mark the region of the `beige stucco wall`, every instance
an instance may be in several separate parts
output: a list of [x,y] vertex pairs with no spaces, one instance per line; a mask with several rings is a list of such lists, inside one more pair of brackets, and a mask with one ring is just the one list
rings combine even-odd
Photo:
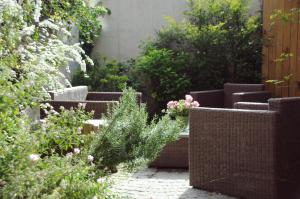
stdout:
[[[102,30],[101,36],[97,41],[93,53],[93,57],[96,58],[103,56],[121,61],[136,57],[139,52],[138,46],[144,41],[153,37],[156,31],[166,24],[164,17],[166,16],[170,16],[174,18],[178,21],[184,20],[183,12],[187,9],[187,0],[102,0],[104,6],[108,7],[112,10],[112,14],[104,17],[103,32]],[[251,13],[253,13],[259,10],[261,0],[254,0]]]

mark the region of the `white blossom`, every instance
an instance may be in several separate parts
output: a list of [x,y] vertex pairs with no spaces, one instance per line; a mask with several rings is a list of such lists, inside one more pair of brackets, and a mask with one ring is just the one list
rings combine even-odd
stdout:
[[82,133],[82,127],[78,127],[77,129],[77,133],[80,134]]
[[54,110],[50,110],[49,113],[55,115],[59,115],[59,113],[58,112]]
[[59,30],[59,26],[49,20],[43,20],[43,21],[39,23],[40,28],[41,27],[48,28],[53,30],[57,30],[58,31]]
[[105,183],[106,180],[103,178],[99,177],[97,180],[97,183],[101,184]]
[[34,25],[30,25],[32,26],[26,27],[21,31],[21,36],[29,36],[33,35],[35,30],[35,26]]
[[93,162],[94,161],[94,157],[92,155],[88,155],[88,162]]
[[[67,26],[62,22],[56,22],[49,20],[40,21],[42,5],[42,0],[29,1],[34,7],[33,15],[32,16],[36,24],[34,25],[28,24],[24,18],[23,20],[24,12],[21,5],[21,1],[11,0],[0,0],[0,23],[3,23],[3,13],[7,12],[10,16],[11,19],[19,23],[18,27],[11,30],[11,38],[15,39],[17,44],[13,50],[15,55],[20,57],[20,61],[22,66],[22,70],[27,74],[31,81],[23,86],[27,87],[38,82],[42,85],[44,85],[42,89],[45,91],[72,85],[69,81],[59,69],[64,67],[69,72],[69,62],[77,62],[82,70],[86,72],[86,63],[92,63],[89,57],[86,56],[83,50],[78,43],[72,45],[65,43],[60,39],[62,34],[68,37],[72,34],[65,28]],[[10,56],[11,50],[4,48],[0,49],[0,57]],[[36,40],[32,39],[35,30],[39,30],[39,38]],[[4,35],[0,30],[0,41]]]
[[70,152],[66,154],[66,156],[68,159],[72,158],[73,154],[74,153]]
[[80,153],[80,149],[78,148],[74,148],[73,150],[74,154],[79,154]]
[[29,156],[29,160],[33,162],[35,162],[39,160],[40,160],[40,155],[36,154],[30,154]]
[[42,5],[42,1],[40,0],[36,0],[35,8],[34,12],[34,16],[33,17],[35,22],[39,22],[39,19],[41,15]]

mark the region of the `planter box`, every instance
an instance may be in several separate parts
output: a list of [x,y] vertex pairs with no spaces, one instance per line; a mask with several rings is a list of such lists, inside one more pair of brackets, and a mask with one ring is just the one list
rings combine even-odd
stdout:
[[160,154],[156,159],[156,160],[152,162],[149,166],[150,167],[165,168],[188,168],[188,139],[189,135],[185,133],[181,133],[178,139],[178,140],[165,146],[161,153]]

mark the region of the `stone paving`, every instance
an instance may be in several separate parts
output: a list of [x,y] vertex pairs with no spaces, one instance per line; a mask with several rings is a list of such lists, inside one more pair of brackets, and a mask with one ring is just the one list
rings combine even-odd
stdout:
[[129,176],[123,175],[113,186],[113,191],[119,194],[124,198],[143,199],[234,199],[234,198],[222,195],[215,193],[209,193],[205,191],[194,189],[189,185],[189,176],[187,170],[160,170],[152,168],[145,168]]

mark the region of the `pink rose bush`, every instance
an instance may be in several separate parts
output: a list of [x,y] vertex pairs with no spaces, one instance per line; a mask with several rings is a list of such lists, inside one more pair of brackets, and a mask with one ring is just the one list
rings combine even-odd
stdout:
[[199,107],[200,106],[199,102],[195,101],[191,95],[185,95],[185,99],[184,99],[177,101],[169,101],[167,104],[167,109],[165,112],[169,114],[174,117],[179,116],[188,116],[188,110],[191,108]]

